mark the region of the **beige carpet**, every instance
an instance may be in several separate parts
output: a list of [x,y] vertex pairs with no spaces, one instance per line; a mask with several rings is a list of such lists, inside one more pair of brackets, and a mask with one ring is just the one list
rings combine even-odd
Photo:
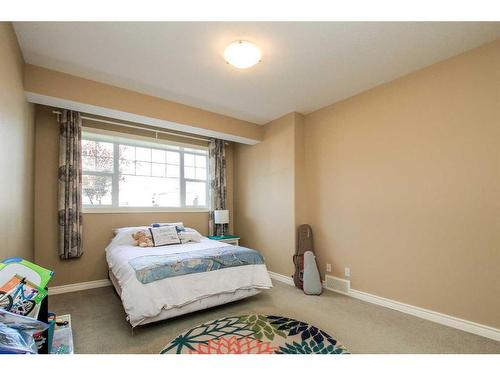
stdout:
[[280,315],[293,318],[313,324],[329,333],[341,342],[353,353],[500,353],[500,343],[484,338],[341,295],[327,291],[320,296],[307,296],[295,288],[273,281],[275,288],[244,300],[137,328],[132,336],[130,326],[125,320],[125,315],[119,298],[111,287],[102,288],[65,294],[50,296],[49,303],[50,310],[59,314],[70,313],[72,317],[73,332],[76,353],[158,353],[172,339],[183,331],[203,322],[230,315],[257,313]]

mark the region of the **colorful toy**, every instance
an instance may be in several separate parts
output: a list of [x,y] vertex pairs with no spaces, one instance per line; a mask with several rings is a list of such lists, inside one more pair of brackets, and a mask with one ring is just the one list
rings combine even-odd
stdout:
[[35,305],[41,302],[47,295],[47,291],[40,288],[19,275],[15,275],[5,284],[0,289],[0,307],[6,310],[17,314],[26,316],[34,309]]
[[0,285],[4,285],[10,279],[17,274],[23,277],[28,281],[36,285],[41,289],[45,289],[45,288],[53,276],[54,272],[37,265],[21,258],[14,257],[12,258],[8,258],[0,262]]
[[21,258],[8,258],[0,263],[0,308],[17,314],[26,316],[33,311],[33,315],[39,310],[34,310],[35,306],[41,302],[47,295],[46,286],[51,279],[54,273],[51,271],[25,260]]

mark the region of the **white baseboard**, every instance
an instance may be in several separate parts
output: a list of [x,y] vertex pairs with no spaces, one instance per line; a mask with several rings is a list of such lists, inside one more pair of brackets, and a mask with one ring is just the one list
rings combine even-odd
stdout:
[[268,271],[269,275],[271,278],[272,279],[282,282],[288,285],[295,286],[294,282],[292,277],[283,275],[270,271]]
[[[395,310],[427,320],[464,331],[488,338],[496,341],[500,341],[500,329],[495,328],[459,318],[434,311],[411,305],[375,295],[354,289],[350,289],[349,293],[344,293],[334,290],[334,292],[346,295],[350,297],[354,298]],[[289,284],[294,285],[292,278],[272,272],[269,272],[271,278]]]
[[53,295],[72,292],[90,289],[104,287],[111,285],[110,279],[104,279],[102,280],[98,280],[87,282],[63,285],[59,286],[51,287],[49,289],[49,295]]
[[500,341],[500,329],[495,328],[459,318],[434,311],[403,303],[389,299],[353,289],[351,289],[348,295],[355,298],[368,302],[392,309],[411,315],[437,323],[488,338],[493,340]]

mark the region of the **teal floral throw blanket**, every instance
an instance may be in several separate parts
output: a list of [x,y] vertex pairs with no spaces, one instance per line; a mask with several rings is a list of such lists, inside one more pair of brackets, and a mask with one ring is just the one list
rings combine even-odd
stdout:
[[139,281],[144,284],[167,278],[189,274],[213,271],[226,268],[248,265],[264,264],[264,260],[261,254],[255,250],[238,246],[227,246],[213,249],[205,249],[184,253],[179,253],[143,256],[132,259],[128,262],[134,270]]

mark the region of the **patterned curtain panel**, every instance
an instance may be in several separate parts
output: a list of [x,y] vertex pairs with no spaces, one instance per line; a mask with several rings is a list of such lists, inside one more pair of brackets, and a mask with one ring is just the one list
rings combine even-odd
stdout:
[[209,224],[209,235],[222,235],[223,231],[227,234],[227,224],[221,225],[215,225],[214,220],[214,210],[221,210],[226,209],[226,170],[225,147],[224,140],[212,139],[209,143],[209,168],[210,190],[210,201]]
[[59,173],[58,178],[59,182],[58,197],[59,233],[59,255],[61,259],[79,258],[83,253],[82,244],[82,198],[81,194],[82,176],[81,149],[81,116],[78,112],[63,110],[60,119]]

